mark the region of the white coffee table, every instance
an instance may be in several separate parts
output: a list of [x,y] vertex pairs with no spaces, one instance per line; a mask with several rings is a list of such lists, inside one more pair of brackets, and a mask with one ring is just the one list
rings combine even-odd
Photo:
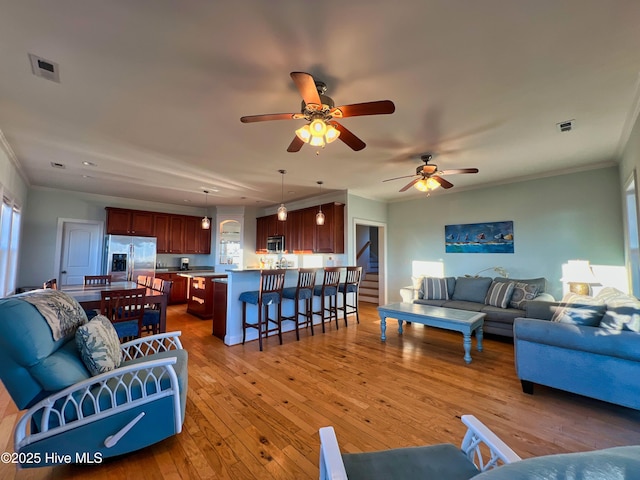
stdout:
[[398,333],[403,334],[402,321],[418,323],[433,327],[461,332],[463,335],[464,359],[466,363],[471,363],[471,335],[475,331],[477,350],[482,352],[483,326],[485,313],[439,307],[402,302],[377,307],[381,321],[381,340],[386,341],[386,318],[394,318],[398,320]]

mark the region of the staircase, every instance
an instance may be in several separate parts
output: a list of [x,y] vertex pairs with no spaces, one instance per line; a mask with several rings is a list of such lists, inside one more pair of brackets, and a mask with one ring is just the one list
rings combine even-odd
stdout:
[[379,277],[377,271],[375,272],[369,272],[365,273],[364,277],[360,284],[359,291],[359,301],[362,302],[372,303],[377,305],[379,302],[379,293],[378,281]]

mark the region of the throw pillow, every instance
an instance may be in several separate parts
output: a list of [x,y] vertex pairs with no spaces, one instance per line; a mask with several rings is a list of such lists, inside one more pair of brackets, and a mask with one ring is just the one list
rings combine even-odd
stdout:
[[509,305],[512,308],[524,310],[525,306],[525,302],[532,300],[537,296],[538,292],[538,286],[534,284],[523,283],[521,282],[516,282],[513,291]]
[[477,303],[483,303],[492,281],[492,277],[457,277],[455,287],[452,297],[453,300],[474,302]]
[[423,283],[423,298],[433,300],[445,300],[449,298],[448,291],[447,282],[445,278],[425,277]]
[[574,305],[567,306],[567,307],[561,310],[561,314],[557,315],[554,321],[561,323],[567,323],[575,325],[598,327],[600,324],[607,307],[604,305]]
[[507,308],[513,292],[514,290],[514,282],[497,282],[493,281],[485,297],[485,304],[501,308]]
[[424,277],[422,276],[413,276],[411,277],[412,281],[413,295],[413,299],[420,299],[424,298],[423,283],[423,281]]
[[122,358],[120,347],[120,342],[116,331],[109,319],[102,315],[98,315],[86,324],[78,328],[75,335],[76,344],[86,367],[93,376],[110,371],[120,366]]

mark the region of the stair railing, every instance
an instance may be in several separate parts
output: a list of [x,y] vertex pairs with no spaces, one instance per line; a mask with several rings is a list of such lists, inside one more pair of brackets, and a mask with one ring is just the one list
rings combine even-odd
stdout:
[[361,247],[356,256],[356,261],[359,260],[366,250],[366,249],[370,247],[372,242],[369,240]]

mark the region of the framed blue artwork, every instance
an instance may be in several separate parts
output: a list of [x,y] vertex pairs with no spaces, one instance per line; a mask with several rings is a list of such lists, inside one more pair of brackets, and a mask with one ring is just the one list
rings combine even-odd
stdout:
[[514,253],[514,242],[513,221],[467,224],[445,225],[445,249],[446,253]]

